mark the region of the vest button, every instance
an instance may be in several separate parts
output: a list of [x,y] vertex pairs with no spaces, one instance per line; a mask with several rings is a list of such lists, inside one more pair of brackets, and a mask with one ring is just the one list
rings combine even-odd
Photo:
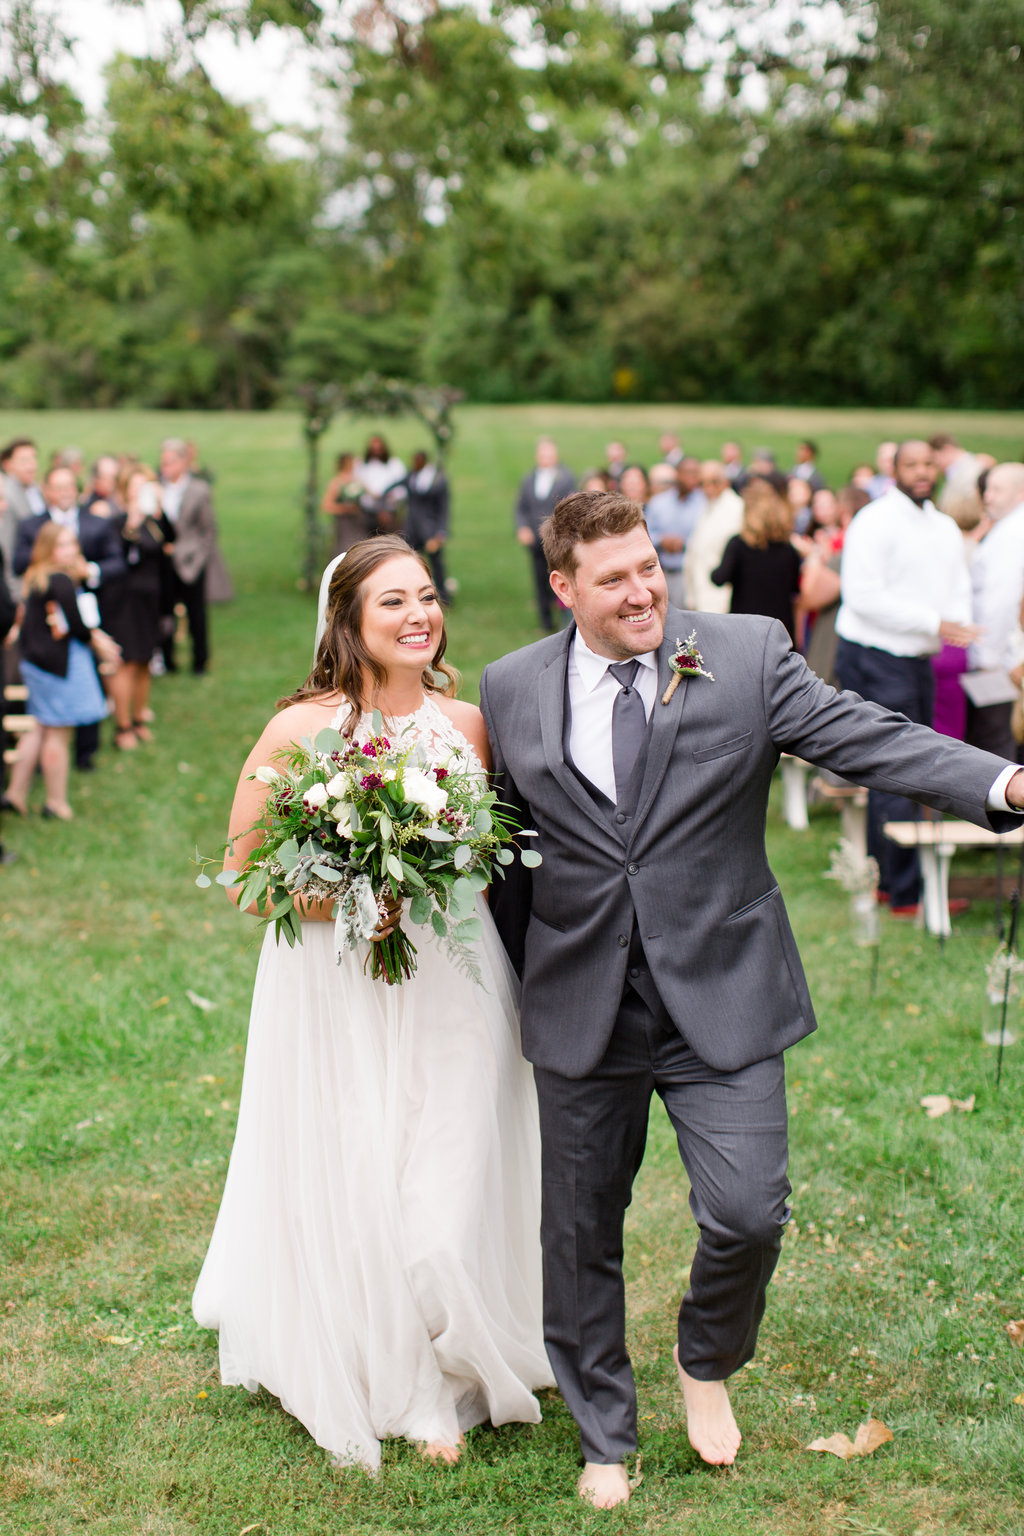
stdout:
[[618,934],[618,945],[621,947],[628,947],[629,940],[627,936],[623,934]]
[[628,973],[631,978],[637,978],[640,974],[640,967],[634,966],[629,969],[629,973]]
[[615,819],[616,823],[620,825],[624,824],[627,819],[626,815],[620,812],[616,814]]
[[639,871],[639,864],[632,862],[627,865],[627,873],[630,875],[636,875]]

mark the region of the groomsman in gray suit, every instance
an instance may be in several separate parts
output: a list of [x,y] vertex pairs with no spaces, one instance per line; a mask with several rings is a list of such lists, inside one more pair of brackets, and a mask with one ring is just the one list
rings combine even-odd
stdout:
[[584,1461],[580,1495],[603,1509],[630,1497],[624,1459],[636,1449],[636,1396],[626,1344],[622,1255],[623,1218],[644,1150],[651,1094],[662,1097],[677,1136],[700,1238],[679,1313],[676,1357],[691,1444],[707,1463],[730,1464],[741,1443],[725,1380],[752,1357],[789,1209],[783,1051],[815,1028],[812,1005],[782,899],[766,858],[764,832],[769,786],[781,752],[788,751],[870,787],[892,787],[982,826],[1008,831],[1024,798],[1017,765],[938,735],[855,695],[838,693],[811,674],[779,622],[758,617],[684,612],[668,607],[664,575],[638,506],[615,493],[576,493],[560,503],[542,533],[554,591],[573,610],[573,626],[488,666],[480,697],[505,793],[537,831],[542,865],[495,889],[495,919],[522,978],[522,1049],[534,1064],[541,1117],[546,1342],[556,1378],[579,1427]]
[[543,630],[550,631],[557,627],[554,620],[555,609],[548,577],[547,563],[540,537],[540,528],[558,503],[575,488],[575,480],[571,471],[559,462],[558,447],[550,437],[541,437],[537,443],[535,469],[525,476],[521,482],[515,510],[518,540],[530,552],[540,624]]
[[[172,553],[172,601],[185,605],[192,649],[192,672],[198,676],[206,672],[209,656],[207,605],[207,571],[217,554],[217,529],[209,483],[189,473],[189,445],[181,439],[166,439],[161,446],[160,465],[163,510],[176,531]],[[165,665],[168,671],[176,671],[173,630],[163,646]]]

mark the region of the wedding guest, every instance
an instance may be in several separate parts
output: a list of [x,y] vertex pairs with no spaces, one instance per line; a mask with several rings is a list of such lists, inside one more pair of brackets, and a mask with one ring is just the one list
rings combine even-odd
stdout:
[[737,442],[728,441],[723,443],[720,452],[720,461],[726,475],[732,486],[737,492],[741,492],[746,479],[746,474],[741,447]]
[[944,484],[937,503],[940,511],[947,511],[946,501],[965,487],[976,489],[978,476],[983,466],[976,455],[965,450],[951,434],[938,431],[929,440],[929,445],[932,450],[938,474],[942,476]]
[[796,460],[789,472],[789,479],[796,478],[806,480],[814,492],[822,489],[826,483],[817,468],[818,445],[810,440],[802,440],[796,446]]
[[529,552],[539,618],[541,629],[549,633],[556,628],[555,615],[559,610],[549,584],[547,563],[539,537],[541,526],[559,501],[575,489],[575,480],[570,470],[560,462],[557,444],[549,437],[540,437],[535,452],[535,468],[524,477],[520,485],[515,508],[516,534],[518,541]]
[[804,478],[790,477],[787,483],[787,498],[793,513],[795,533],[806,536],[812,531],[813,517],[811,506],[813,493],[810,483]]
[[604,492],[611,488],[611,483],[606,474],[602,469],[586,471],[581,478],[580,489],[591,491]]
[[666,431],[659,438],[659,453],[661,462],[677,467],[684,456],[679,437],[675,434]]
[[687,542],[683,571],[685,607],[693,610],[720,613],[729,613],[732,594],[731,585],[718,586],[711,579],[712,573],[721,562],[727,542],[743,527],[743,501],[730,482],[724,465],[719,460],[707,460],[700,467],[700,484],[706,500]]
[[835,686],[835,658],[837,642],[835,623],[839,608],[841,591],[840,570],[845,532],[853,518],[870,500],[866,491],[850,485],[842,488],[836,497],[836,525],[827,540],[809,538],[803,546],[794,540],[803,557],[797,611],[806,616],[808,623],[804,651],[808,666],[824,681]]
[[[960,530],[936,509],[930,497],[938,474],[933,453],[927,442],[912,439],[900,445],[893,460],[897,485],[860,511],[846,532],[841,571],[841,603],[837,621],[836,673],[842,686],[922,724],[932,723],[934,683],[930,659],[945,641],[963,649],[978,636],[971,618],[970,583]],[[880,862],[880,890],[896,916],[916,915],[920,892],[920,870],[916,850],[899,848],[883,836],[883,822],[918,819],[918,806],[900,794],[871,790],[868,808],[868,852]]]
[[829,488],[824,486],[813,492],[811,504],[812,523],[810,531],[813,538],[822,538],[828,547],[841,547],[842,541],[839,531],[840,516],[837,495]]
[[[192,650],[192,671],[195,676],[205,674],[209,661],[209,630],[207,604],[208,571],[218,553],[217,527],[210,488],[207,482],[190,474],[188,467],[188,446],[183,439],[169,438],[162,443],[160,455],[160,472],[163,511],[174,530],[170,575],[173,606],[184,605]],[[176,672],[174,626],[165,637],[162,649],[167,672]]]
[[[104,599],[109,583],[123,573],[124,563],[119,537],[106,518],[78,508],[78,482],[70,468],[58,466],[49,471],[43,483],[45,509],[39,516],[26,519],[19,527],[14,559],[15,570],[20,576],[27,570],[36,538],[44,526],[53,521],[74,533],[87,567],[82,583],[83,591],[97,607],[92,621],[98,626],[102,620]],[[99,723],[86,722],[81,725],[75,734],[75,764],[80,771],[90,771],[99,745]]]
[[864,462],[854,466],[849,477],[849,484],[859,490],[864,490],[871,500],[871,487],[875,477],[875,470],[872,464]]
[[26,520],[45,512],[45,499],[37,484],[38,457],[35,443],[27,437],[15,438],[0,451],[0,480],[3,486],[6,510],[0,520],[0,550],[4,557],[9,590],[15,598],[20,598],[20,573],[16,571],[14,562],[19,525]]
[[605,468],[605,473],[612,486],[618,486],[626,466],[626,449],[623,443],[615,440],[607,444],[605,448],[606,463]]
[[75,446],[72,446],[57,450],[51,454],[49,468],[68,468],[74,475],[80,489],[84,481],[85,458],[81,449]]
[[76,595],[90,572],[73,530],[50,520],[40,527],[22,583],[25,605],[20,634],[22,678],[28,690],[27,712],[37,721],[35,729],[21,739],[8,786],[6,805],[20,814],[27,814],[29,791],[37,763],[41,764],[45,793],[44,816],[70,821],[73,815],[68,799],[69,747],[73,728],[98,722],[108,713],[93,659],[91,629],[83,622]]
[[353,477],[364,485],[361,503],[364,512],[366,533],[370,536],[396,528],[402,496],[399,488],[407,473],[405,463],[392,452],[385,439],[376,434],[369,438],[362,458],[355,463]]
[[875,458],[876,472],[865,488],[873,501],[893,488],[896,482],[894,476],[894,461],[897,445],[894,441],[885,440],[877,446]]
[[446,603],[447,579],[443,552],[449,535],[450,499],[448,479],[440,466],[432,463],[424,450],[419,450],[413,456],[411,472],[405,480],[406,514],[403,535],[409,545],[429,561],[438,597],[442,603]]
[[162,569],[166,550],[174,541],[174,529],[161,510],[160,489],[152,469],[140,465],[126,475],[117,489],[117,500],[126,509],[110,518],[121,540],[125,559],[125,574],[111,584],[104,603],[104,626],[120,647],[122,661],[108,683],[115,713],[115,745],[120,750],[133,750],[142,742],[151,741],[149,698],[151,676],[149,663],[159,643]]
[[796,639],[794,603],[799,591],[800,557],[790,542],[793,520],[789,502],[764,478],[754,478],[746,487],[742,496],[744,511],[742,529],[727,544],[720,564],[710,577],[715,584],[732,586],[730,612],[760,615],[780,619],[792,639]]
[[332,520],[334,531],[332,542],[332,557],[345,552],[366,535],[366,521],[361,503],[366,487],[356,478],[354,473],[355,459],[353,453],[345,451],[337,455],[334,471],[324,490],[321,502],[321,512]]
[[645,511],[648,533],[657,552],[665,577],[670,600],[677,607],[684,607],[684,582],[683,577],[686,548],[691,535],[708,502],[699,484],[700,466],[692,457],[683,457],[674,473],[669,465],[655,466],[651,473],[652,488],[664,478],[663,471],[669,471],[671,482],[651,496]]
[[638,464],[626,464],[613,484],[617,484],[620,493],[644,507],[650,496],[651,489],[645,468]]
[[117,487],[120,470],[119,459],[113,455],[103,455],[96,459],[91,468],[89,486],[80,504],[83,511],[88,511],[98,516],[108,516],[121,510],[117,500]]
[[[981,632],[969,651],[971,669],[999,673],[1011,670],[1017,659],[1013,641],[1024,596],[1024,463],[1004,462],[990,471],[986,479],[985,506],[992,525],[980,542],[971,565],[973,619]],[[967,699],[965,740],[969,743],[1014,759],[1018,749],[1011,728],[1011,702],[976,705]]]

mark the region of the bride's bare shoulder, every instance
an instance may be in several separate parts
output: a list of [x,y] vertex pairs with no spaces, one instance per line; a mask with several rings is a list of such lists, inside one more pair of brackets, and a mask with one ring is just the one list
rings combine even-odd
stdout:
[[287,705],[272,716],[265,727],[255,750],[263,752],[277,750],[305,736],[315,735],[318,731],[331,724],[344,701],[338,696],[334,695],[322,700],[305,700]]

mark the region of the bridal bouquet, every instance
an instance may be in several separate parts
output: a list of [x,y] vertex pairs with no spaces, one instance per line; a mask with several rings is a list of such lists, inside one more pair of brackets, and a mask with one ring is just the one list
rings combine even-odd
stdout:
[[[483,931],[474,911],[476,897],[515,857],[511,846],[520,828],[456,750],[443,764],[429,762],[419,740],[389,740],[379,711],[374,712],[369,740],[354,744],[330,727],[281,754],[278,766],[259,767],[254,776],[270,788],[262,814],[251,827],[262,835],[240,872],[217,875],[218,884],[237,886],[242,909],[257,901],[290,946],[301,939],[301,925],[296,898],[333,900],[337,956],[369,940],[386,913],[386,901],[409,897],[408,918],[416,926],[429,923],[455,963],[478,979],[480,974],[468,945]],[[399,923],[386,938],[370,945],[371,975],[393,985],[414,974],[416,947]],[[519,853],[524,866],[539,866],[541,855],[529,849]],[[210,886],[210,877],[201,872],[196,884]]]

